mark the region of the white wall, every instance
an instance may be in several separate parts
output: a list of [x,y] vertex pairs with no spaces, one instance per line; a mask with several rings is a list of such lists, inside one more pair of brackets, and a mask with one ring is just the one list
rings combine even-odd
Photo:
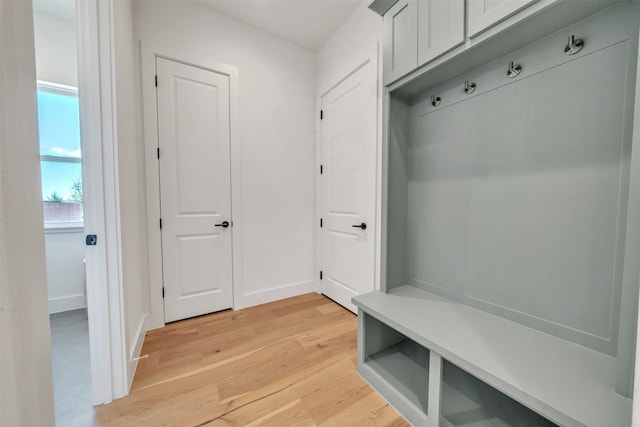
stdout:
[[77,87],[77,51],[75,22],[71,20],[66,20],[36,11],[34,15],[34,24],[37,78],[43,81]]
[[36,120],[36,85],[33,25],[31,1],[0,1],[0,132],[0,374],[0,425],[21,427],[38,426],[46,427],[54,425],[53,393],[50,351],[50,335],[47,306],[42,203],[40,193],[39,154]]
[[145,175],[142,130],[142,119],[139,92],[139,71],[137,45],[134,39],[133,6],[130,0],[113,1],[113,10],[115,62],[116,105],[118,167],[118,178],[120,190],[120,230],[125,318],[126,354],[129,359],[127,366],[128,385],[131,384],[137,364],[134,359],[138,357],[147,328],[146,320],[150,310],[149,301],[149,269],[147,244]]
[[239,69],[242,195],[243,212],[234,214],[234,220],[243,226],[242,283],[235,284],[239,288],[234,303],[236,309],[311,291],[315,288],[317,277],[314,264],[314,233],[316,224],[314,218],[314,177],[315,58],[312,52],[218,13],[200,3],[185,1],[171,1],[157,2],[135,1],[135,17],[136,37],[156,53],[173,54],[228,64]]
[[360,6],[352,13],[342,25],[321,48],[317,54],[317,84],[318,98],[335,84],[349,72],[353,70],[353,63],[358,61],[358,58],[368,54],[371,49],[376,47],[381,41],[382,27],[382,17],[367,8],[371,0],[364,0]]
[[85,245],[83,240],[84,230],[80,228],[73,231],[49,231],[45,233],[45,244],[48,290],[49,313],[56,313],[86,307],[84,285],[84,266],[83,261],[85,254]]

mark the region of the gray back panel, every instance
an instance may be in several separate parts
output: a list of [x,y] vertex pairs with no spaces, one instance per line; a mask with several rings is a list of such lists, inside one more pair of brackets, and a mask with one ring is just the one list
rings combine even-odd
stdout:
[[[631,140],[624,132],[625,114],[632,114],[626,107],[625,95],[634,92],[627,75],[628,42],[622,42],[428,113],[418,112],[413,124],[413,136],[410,149],[407,240],[409,283],[611,354],[615,354],[618,324],[628,189]],[[389,201],[403,205],[403,196],[391,190],[394,179],[401,182],[404,171],[391,172]],[[389,223],[389,244],[395,227]]]
[[407,255],[406,251],[407,245],[407,227],[408,180],[409,162],[410,120],[410,108],[402,99],[391,97],[390,104],[389,136],[388,151],[388,169],[389,173],[387,181],[387,228],[386,233],[387,250],[386,254],[387,264],[386,291],[407,284],[406,265]]

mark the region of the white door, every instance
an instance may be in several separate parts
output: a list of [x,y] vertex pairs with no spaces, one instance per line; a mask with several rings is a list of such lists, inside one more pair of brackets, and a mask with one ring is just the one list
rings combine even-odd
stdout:
[[375,223],[376,141],[377,132],[376,117],[376,62],[369,61],[322,97],[321,102],[323,114],[322,127],[322,144],[323,172],[321,176],[322,186],[322,234],[323,293],[340,304],[355,312],[357,308],[350,302],[353,296],[374,290]]
[[157,58],[157,86],[162,245],[165,321],[170,322],[232,307],[232,247],[231,224],[229,76],[162,58]]

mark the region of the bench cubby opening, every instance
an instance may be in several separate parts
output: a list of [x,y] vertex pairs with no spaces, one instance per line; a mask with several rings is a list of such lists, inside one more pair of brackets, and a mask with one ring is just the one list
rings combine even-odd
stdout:
[[390,401],[402,401],[402,405],[406,407],[414,421],[425,422],[428,411],[429,364],[429,350],[372,316],[364,314],[359,317],[367,338],[362,341],[363,345],[359,347],[360,355],[359,372],[365,376],[373,377],[376,384],[375,388]]
[[441,397],[440,422],[443,427],[459,427],[471,425],[475,427],[488,426],[496,427],[503,426],[557,427],[557,425],[490,386],[464,371],[448,361],[443,361],[442,368],[442,388]]

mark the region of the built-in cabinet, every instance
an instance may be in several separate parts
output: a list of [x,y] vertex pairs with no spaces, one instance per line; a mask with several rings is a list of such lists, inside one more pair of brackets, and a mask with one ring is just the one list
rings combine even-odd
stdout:
[[387,84],[400,78],[414,70],[418,67],[447,52],[464,42],[464,0],[400,0],[385,14],[383,23],[384,79]]
[[470,37],[474,37],[486,29],[491,27],[535,2],[539,0],[467,0],[468,8],[468,32]]
[[419,0],[417,9],[418,15],[418,67],[443,54],[464,42],[464,0]]
[[[353,298],[358,310],[358,372],[414,426],[630,426],[640,271],[640,153],[636,87],[640,14],[640,2],[484,1],[467,0],[468,30],[493,34],[479,44],[469,40],[445,54],[435,49],[437,66],[405,71],[385,69],[387,86],[384,93],[381,267],[381,290]],[[440,5],[426,13],[422,7],[433,2],[397,3],[395,13],[412,13],[439,24],[452,18],[455,5]],[[422,19],[417,24],[417,48],[425,37]],[[517,15],[525,7],[540,8],[523,19]],[[471,22],[480,16],[477,3],[484,5],[482,21]],[[453,44],[460,39],[442,36]]]
[[[568,3],[567,0],[400,0],[384,15],[383,26],[383,78],[385,85],[389,85],[419,68],[441,59],[443,55],[453,56],[484,40],[475,40],[481,35],[499,24],[507,27],[514,26],[556,3]],[[588,2],[574,2],[574,6],[580,6],[584,13],[588,14],[605,4],[610,4],[617,0],[595,0]]]
[[384,35],[383,44],[383,73],[385,83],[389,83],[409,73],[417,67],[417,14],[418,0],[400,0],[385,14],[383,22],[383,31]]

